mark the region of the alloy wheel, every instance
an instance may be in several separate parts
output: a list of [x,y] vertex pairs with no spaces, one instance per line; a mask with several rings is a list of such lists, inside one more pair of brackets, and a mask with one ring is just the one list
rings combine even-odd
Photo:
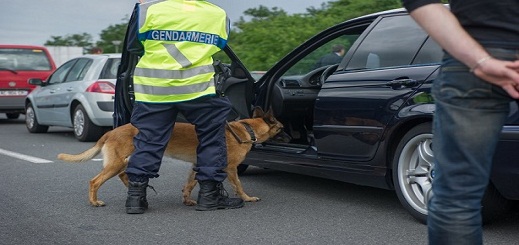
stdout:
[[73,119],[74,123],[73,123],[75,135],[80,136],[81,134],[82,136],[84,132],[85,122],[85,115],[84,115],[82,110],[76,110],[74,114],[74,118]]
[[432,171],[433,167],[432,134],[419,134],[409,140],[404,147],[400,155],[398,169],[398,179],[400,187],[402,190],[402,195],[413,209],[425,215],[427,214],[427,203],[432,195],[432,183],[434,171]]

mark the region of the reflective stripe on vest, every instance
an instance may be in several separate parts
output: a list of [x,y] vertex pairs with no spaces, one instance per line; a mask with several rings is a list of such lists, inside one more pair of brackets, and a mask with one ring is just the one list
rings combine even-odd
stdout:
[[134,91],[137,93],[149,94],[160,95],[173,95],[188,94],[207,90],[210,86],[214,87],[214,78],[211,78],[210,81],[201,83],[183,86],[167,87],[161,87],[142,85],[138,84],[134,86]]
[[181,64],[183,68],[191,66],[192,64],[180,51],[175,45],[170,44],[166,44],[164,45],[170,55]]
[[135,67],[134,76],[139,76],[151,78],[174,79],[186,79],[200,74],[207,73],[214,73],[214,68],[211,64],[210,66],[205,66],[197,67],[185,70],[167,70],[155,69]]

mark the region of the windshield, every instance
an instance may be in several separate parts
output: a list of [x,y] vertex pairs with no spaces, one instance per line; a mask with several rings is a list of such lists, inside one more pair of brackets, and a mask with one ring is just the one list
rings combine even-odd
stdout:
[[4,49],[0,49],[0,69],[4,69],[18,71],[46,71],[51,70],[51,65],[48,59],[46,54],[43,50],[39,49],[29,49],[9,48]]

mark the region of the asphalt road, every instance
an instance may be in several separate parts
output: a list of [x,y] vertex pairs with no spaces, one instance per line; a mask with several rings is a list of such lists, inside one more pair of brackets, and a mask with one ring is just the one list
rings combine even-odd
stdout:
[[[56,155],[61,152],[78,153],[90,147],[94,143],[81,143],[74,138],[70,128],[51,128],[48,134],[30,134],[26,129],[22,118],[14,121],[5,119],[4,115],[0,114],[0,230],[0,244],[212,244],[426,244],[427,228],[413,219],[400,205],[395,194],[390,191],[259,168],[250,168],[240,178],[246,192],[250,195],[262,198],[260,202],[247,204],[242,209],[199,212],[192,207],[184,206],[181,201],[181,190],[190,167],[188,163],[165,159],[160,171],[161,176],[149,182],[158,192],[148,191],[149,209],[144,215],[127,215],[124,210],[126,189],[117,178],[111,179],[101,187],[98,197],[108,205],[104,207],[91,207],[88,203],[88,181],[98,173],[102,167],[100,156],[91,161],[79,164],[66,163],[56,159]],[[485,244],[519,244],[519,210],[515,209],[505,216],[484,227]],[[227,190],[232,194],[231,187],[226,183]]]

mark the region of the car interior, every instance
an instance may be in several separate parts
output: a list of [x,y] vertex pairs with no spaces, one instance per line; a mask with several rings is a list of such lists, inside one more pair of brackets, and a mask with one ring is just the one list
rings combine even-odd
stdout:
[[[274,84],[271,91],[268,104],[272,106],[276,118],[282,122],[285,128],[285,132],[291,136],[292,140],[288,143],[272,142],[267,143],[275,145],[302,148],[314,146],[313,130],[314,116],[314,106],[319,92],[327,77],[336,71],[341,63],[330,64],[320,67],[316,65],[318,60],[322,57],[330,53],[331,47],[336,44],[340,44],[346,47],[347,51],[358,37],[363,28],[360,28],[351,34],[340,35],[330,40],[315,47],[302,57],[288,68]],[[370,66],[376,66],[377,61],[376,56],[372,56],[372,58],[368,61]]]

